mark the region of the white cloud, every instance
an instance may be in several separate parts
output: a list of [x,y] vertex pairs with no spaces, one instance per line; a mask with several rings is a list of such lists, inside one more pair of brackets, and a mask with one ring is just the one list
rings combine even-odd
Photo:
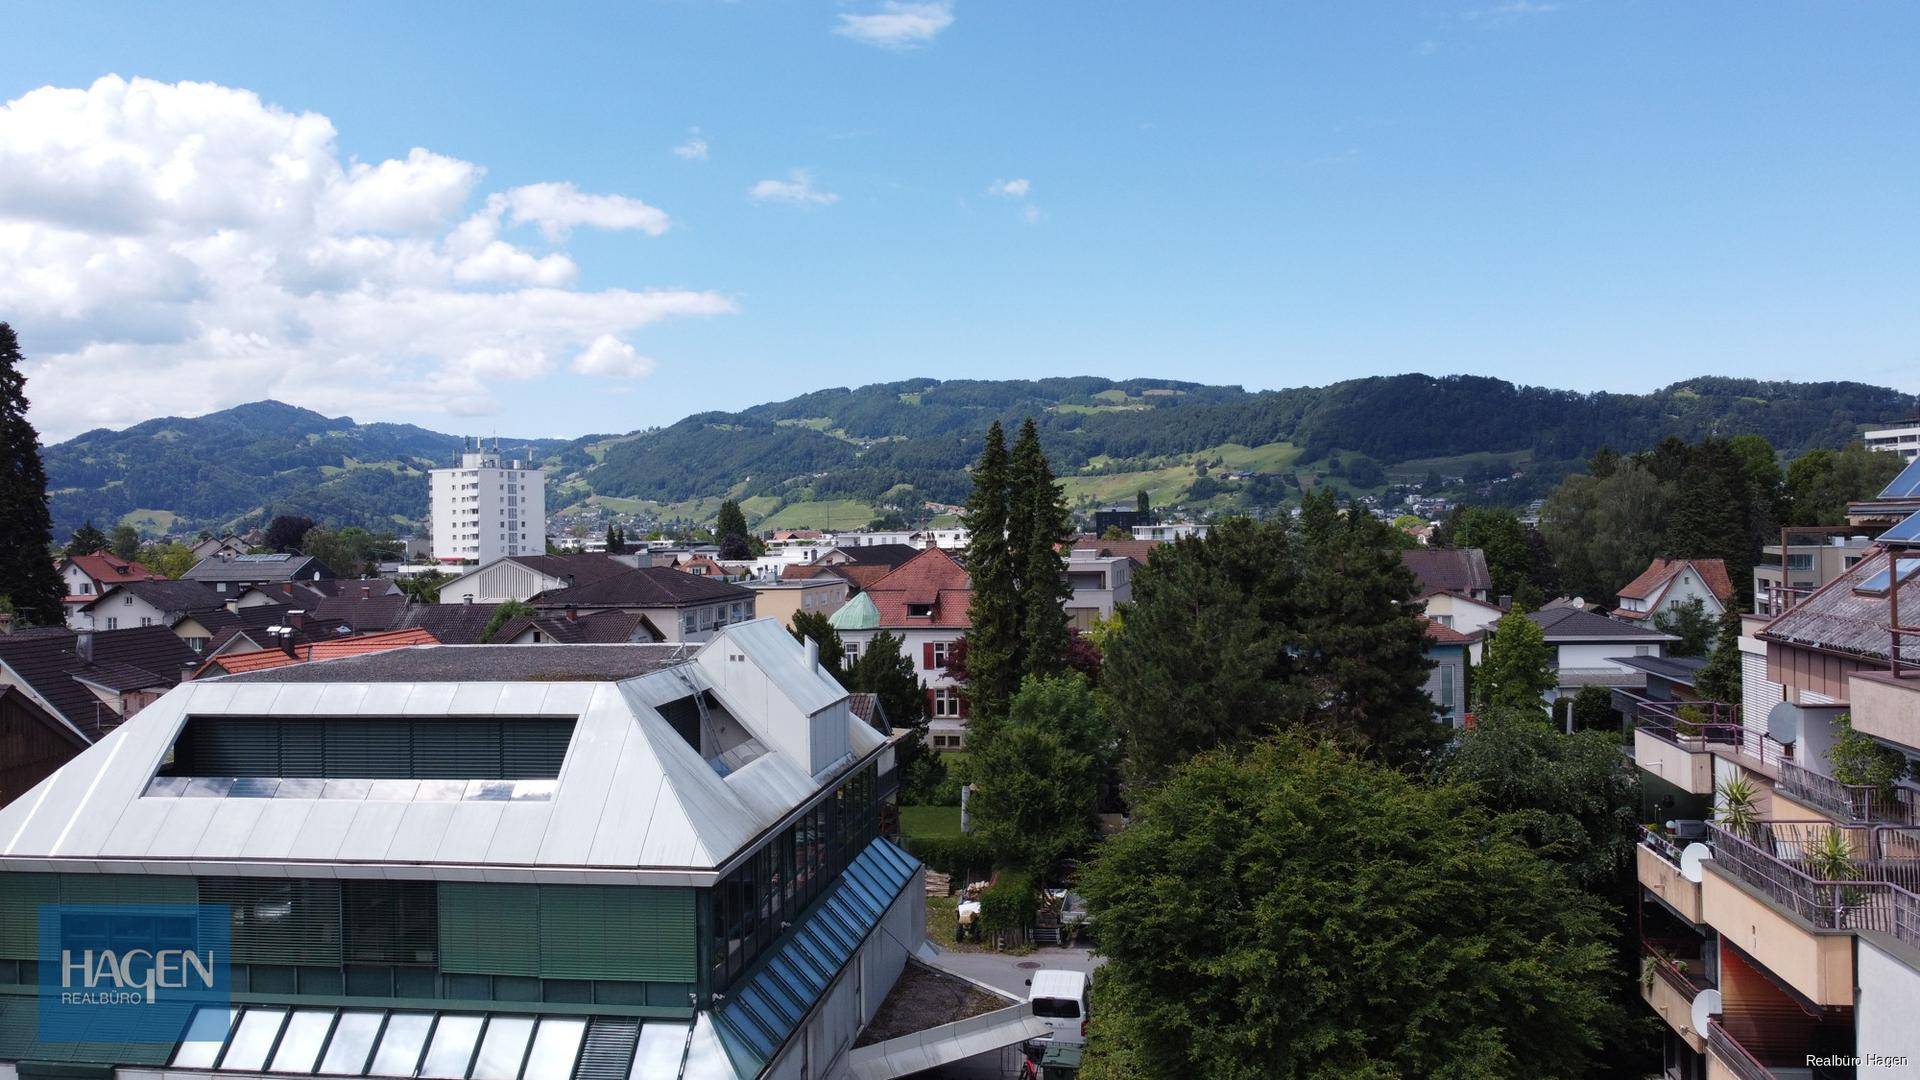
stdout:
[[987,193],[993,196],[1016,199],[1026,199],[1030,192],[1031,185],[1029,180],[1022,178],[1010,180],[997,180],[988,186]]
[[841,13],[834,32],[863,43],[885,48],[904,49],[927,44],[954,22],[951,4],[945,0],[918,3],[911,0],[883,0],[874,11],[864,14]]
[[670,221],[664,212],[639,200],[619,195],[600,195],[580,193],[571,182],[546,182],[514,188],[506,193],[506,201],[514,224],[537,224],[548,240],[563,241],[574,227],[582,225],[611,230],[639,230],[656,237],[666,232]]
[[652,358],[638,354],[634,348],[612,335],[603,335],[596,339],[572,361],[572,370],[580,374],[625,378],[640,378],[651,374],[657,365]]
[[557,357],[633,372],[650,363],[623,344],[639,329],[669,318],[725,314],[735,307],[722,293],[688,290],[574,290],[580,269],[568,255],[510,231],[530,225],[552,245],[582,226],[660,234],[670,225],[666,213],[630,196],[584,193],[568,182],[540,183],[489,194],[473,209],[484,168],[418,147],[402,159],[365,163],[341,159],[327,117],[283,110],[244,90],[202,83],[169,84],[108,76],[83,89],[41,88],[0,106],[0,311],[20,333],[29,358],[34,420],[48,439],[168,413],[192,415],[271,395],[324,411],[370,416],[470,415],[497,409],[494,384],[554,374]]
[[684,160],[706,161],[709,156],[709,143],[697,127],[690,130],[689,138],[683,143],[674,147],[673,153]]
[[1478,9],[1465,12],[1463,18],[1471,20],[1504,21],[1533,15],[1548,14],[1560,9],[1561,3],[1544,0],[1509,0],[1509,1]]
[[811,206],[831,205],[839,200],[838,194],[814,189],[809,172],[803,169],[793,169],[786,180],[764,179],[754,184],[747,194],[754,202],[778,203]]

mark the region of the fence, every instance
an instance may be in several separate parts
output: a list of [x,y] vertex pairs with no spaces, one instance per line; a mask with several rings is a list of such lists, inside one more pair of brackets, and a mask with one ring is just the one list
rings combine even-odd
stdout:
[[1779,772],[1778,791],[1849,823],[1860,824],[1880,822],[1902,825],[1920,824],[1920,807],[1916,806],[1913,792],[1904,788],[1887,789],[1864,785],[1849,785],[1791,762],[1783,762],[1778,765]]
[[1870,929],[1884,932],[1920,947],[1920,897],[1897,882],[1883,879],[1889,869],[1854,845],[1861,856],[1849,862],[1849,873],[1856,876],[1835,880],[1816,876],[1812,850],[1824,833],[1839,828],[1825,822],[1771,822],[1759,824],[1745,837],[1716,824],[1708,824],[1714,864],[1814,927],[1838,929]]
[[1716,1021],[1709,1021],[1706,1037],[1709,1049],[1739,1080],[1774,1080],[1775,1074],[1755,1058]]

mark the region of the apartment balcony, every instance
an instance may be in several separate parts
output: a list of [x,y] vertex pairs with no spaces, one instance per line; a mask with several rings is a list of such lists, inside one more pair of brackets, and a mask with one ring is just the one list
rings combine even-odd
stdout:
[[1790,1065],[1771,1066],[1762,1062],[1739,1042],[1717,1021],[1709,1021],[1705,1042],[1708,1055],[1708,1080],[1798,1080],[1812,1077],[1812,1071],[1804,1066],[1804,1060]]
[[1915,793],[1907,789],[1886,790],[1870,786],[1845,784],[1792,762],[1782,762],[1778,767],[1775,794],[1843,825],[1890,824],[1900,826],[1920,824],[1920,801],[1916,801]]
[[1887,829],[1843,830],[1859,856],[1847,866],[1845,880],[1820,877],[1811,851],[1823,833],[1837,829],[1831,822],[1764,822],[1748,835],[1738,835],[1716,824],[1708,827],[1713,854],[1700,891],[1703,920],[1809,1000],[1823,1006],[1847,1007],[1853,1004],[1853,931],[1875,931],[1920,948],[1920,897],[1911,890],[1920,880],[1920,857],[1905,856],[1907,849],[1920,854],[1920,831],[1891,830],[1892,840],[1876,835]]
[[1687,878],[1681,868],[1681,846],[1665,835],[1642,827],[1640,843],[1636,846],[1636,871],[1639,884],[1659,899],[1676,914],[1695,924],[1702,922],[1701,883]]
[[1739,706],[1717,702],[1685,702],[1650,699],[1627,690],[1613,690],[1613,706],[1624,714],[1634,726],[1634,759],[1637,766],[1695,795],[1711,795],[1714,789],[1711,757],[1715,754],[1737,760],[1741,765],[1771,779],[1776,777],[1779,764],[1792,758],[1792,747],[1778,742],[1763,732],[1751,730],[1741,724]]
[[1697,1053],[1706,1049],[1706,1033],[1693,1030],[1692,1022],[1693,1002],[1703,990],[1712,988],[1711,982],[1706,978],[1704,958],[1699,954],[1700,942],[1696,939],[1689,947],[1673,942],[1650,942],[1642,939],[1643,966],[1640,987],[1642,999]]
[[1854,673],[1848,680],[1851,723],[1855,730],[1889,742],[1920,751],[1920,677],[1904,674],[1898,678],[1888,671]]

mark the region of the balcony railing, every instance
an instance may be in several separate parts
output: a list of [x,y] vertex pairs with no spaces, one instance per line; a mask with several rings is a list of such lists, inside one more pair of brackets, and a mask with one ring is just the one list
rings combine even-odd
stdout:
[[[1738,721],[1739,706],[1725,703],[1655,701],[1626,691],[1614,690],[1614,705],[1634,721],[1635,728],[1689,752],[1698,753],[1718,750],[1744,756],[1773,768],[1793,759],[1793,746],[1779,742],[1766,733],[1747,728]],[[1718,705],[1720,712],[1708,711],[1709,720],[1703,723],[1678,715],[1678,708],[1689,705]],[[1734,717],[1732,722],[1713,720],[1716,715]]]
[[1916,805],[1914,793],[1906,789],[1887,790],[1866,785],[1849,785],[1791,762],[1780,762],[1777,787],[1780,792],[1849,824],[1889,823],[1902,826],[1920,824],[1920,805]]
[[1709,1050],[1740,1080],[1775,1080],[1776,1074],[1752,1055],[1716,1021],[1709,1020],[1706,1036]]
[[1642,824],[1640,828],[1640,842],[1676,868],[1680,867],[1680,857],[1682,849],[1673,838],[1662,832]]
[[1895,881],[1885,879],[1892,869],[1863,850],[1849,865],[1850,878],[1836,880],[1816,876],[1810,852],[1822,833],[1838,828],[1826,822],[1771,822],[1758,824],[1749,835],[1739,835],[1715,823],[1708,826],[1715,865],[1811,926],[1822,929],[1877,930],[1920,947],[1920,896]]
[[[1677,943],[1652,941],[1642,937],[1642,952],[1651,960],[1654,973],[1690,1003],[1703,990],[1713,988],[1713,982],[1706,976],[1704,959],[1698,955],[1675,956]],[[1697,938],[1694,947],[1697,953],[1699,946]],[[1681,970],[1680,964],[1686,964],[1686,971]]]

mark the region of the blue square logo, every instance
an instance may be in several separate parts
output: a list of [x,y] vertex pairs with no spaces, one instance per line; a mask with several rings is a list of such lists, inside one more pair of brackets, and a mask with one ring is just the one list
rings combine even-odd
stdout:
[[196,1007],[230,1005],[231,915],[226,905],[172,904],[41,904],[39,911],[39,1040],[49,1043],[176,1043]]

